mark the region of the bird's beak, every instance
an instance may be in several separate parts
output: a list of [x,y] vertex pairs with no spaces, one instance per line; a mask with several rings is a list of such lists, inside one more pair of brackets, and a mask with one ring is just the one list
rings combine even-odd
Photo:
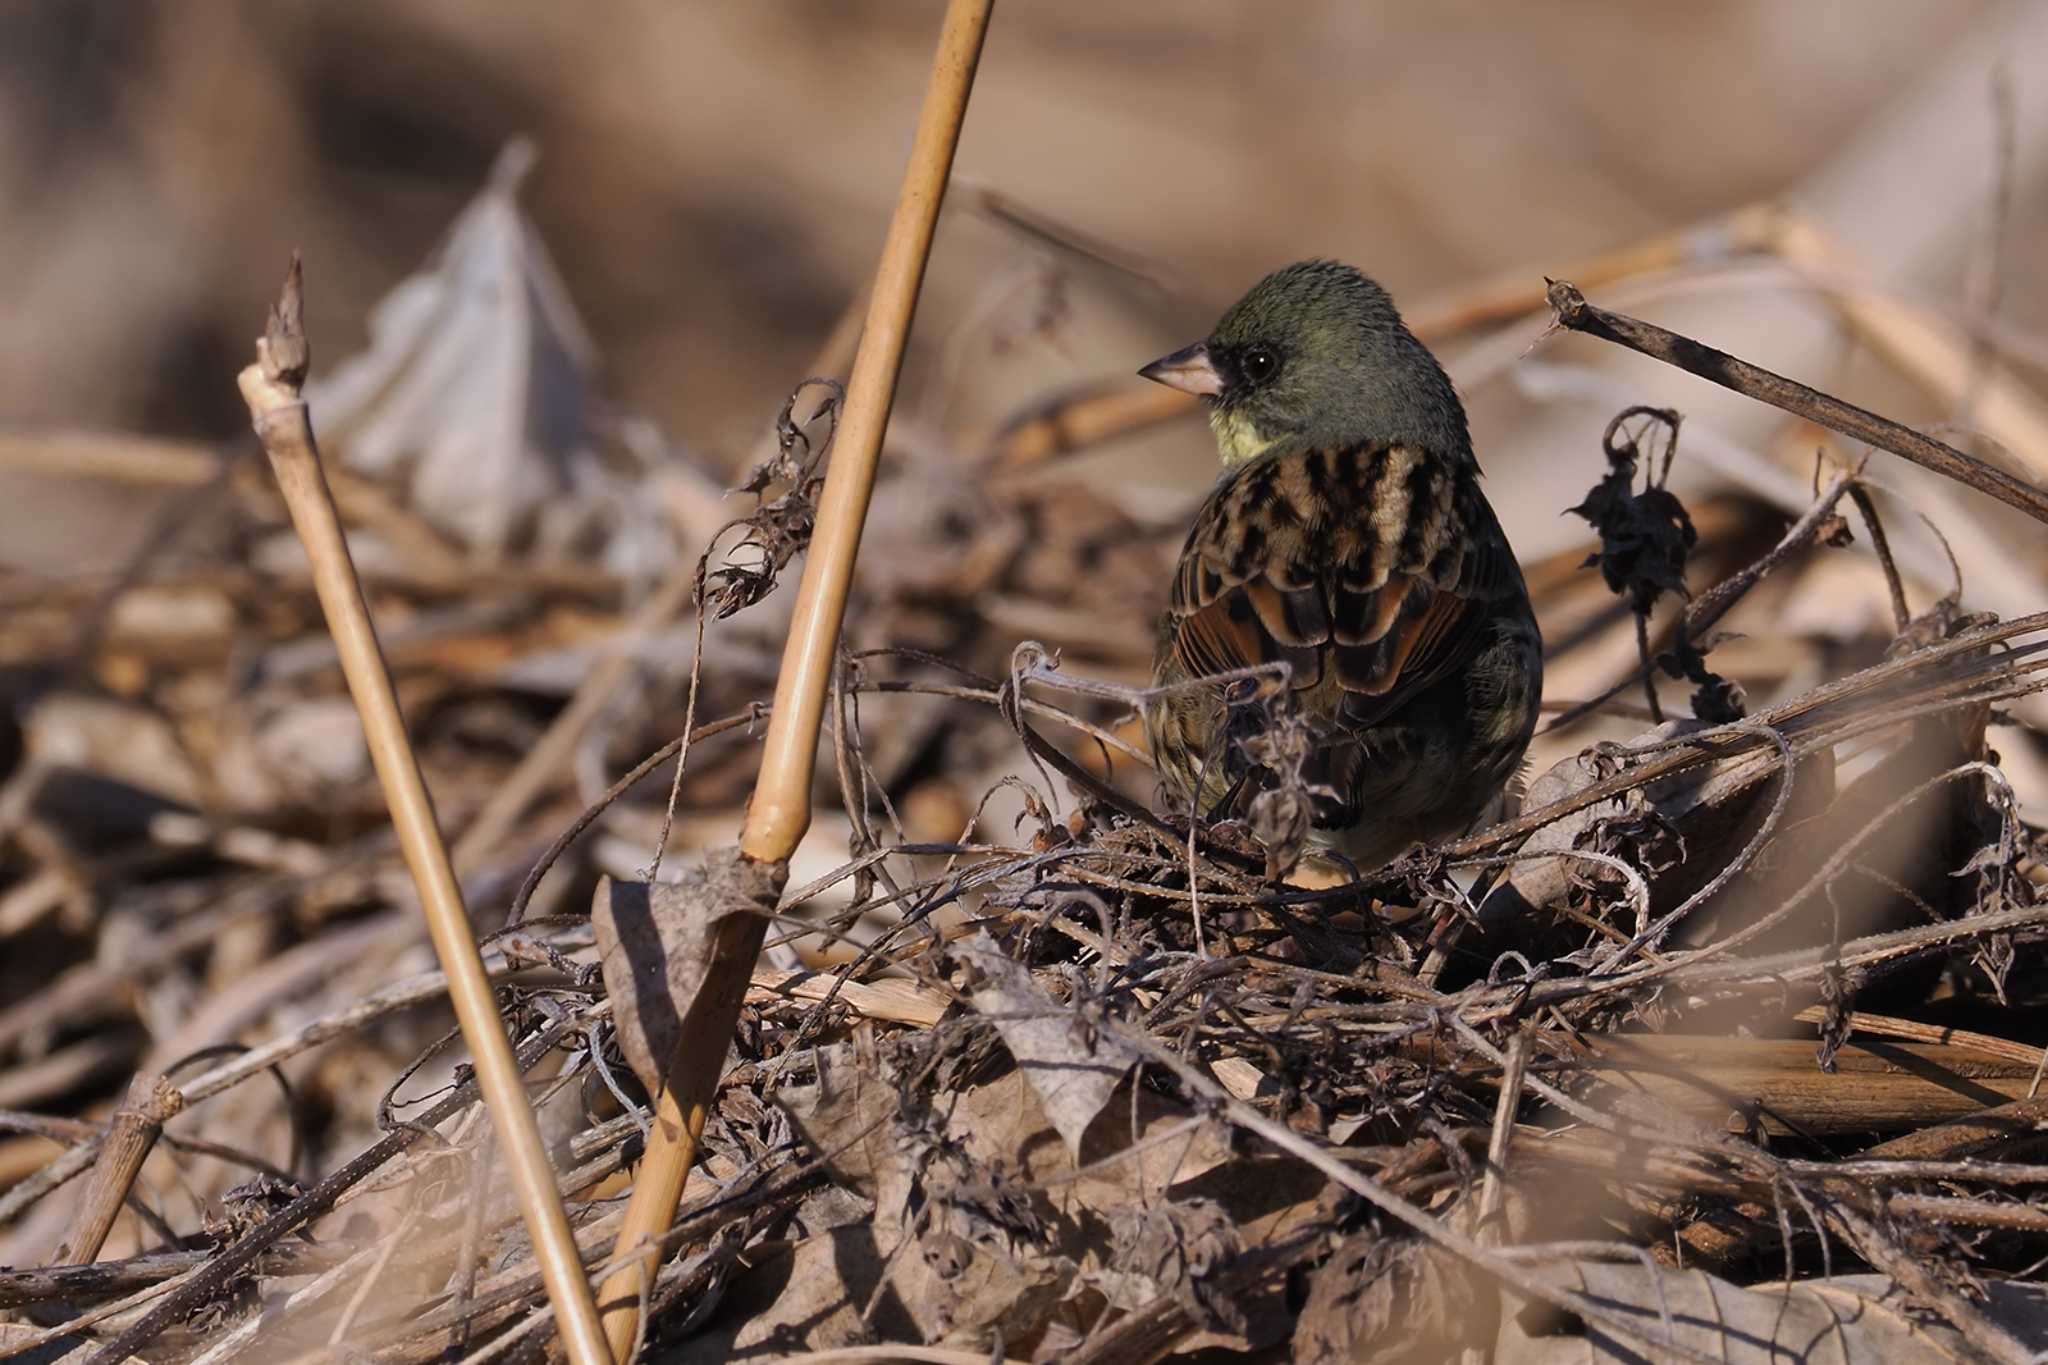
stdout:
[[1213,397],[1223,392],[1223,379],[1213,365],[1204,344],[1196,343],[1154,361],[1137,371],[1140,376],[1191,395]]

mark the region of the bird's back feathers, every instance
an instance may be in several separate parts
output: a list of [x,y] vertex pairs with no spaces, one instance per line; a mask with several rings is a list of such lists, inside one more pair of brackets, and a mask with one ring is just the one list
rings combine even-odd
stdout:
[[[1449,801],[1474,778],[1497,788],[1511,776],[1533,719],[1533,693],[1527,686],[1504,736],[1462,733],[1459,719],[1474,666],[1500,647],[1504,623],[1518,640],[1511,666],[1524,671],[1541,667],[1521,576],[1469,462],[1448,461],[1412,444],[1372,442],[1352,446],[1285,450],[1262,457],[1228,474],[1198,514],[1181,556],[1162,630],[1158,675],[1162,681],[1197,678],[1284,661],[1302,710],[1328,734],[1304,778],[1321,791],[1316,824],[1339,827],[1395,810],[1372,811],[1376,752],[1390,761],[1396,748],[1426,742],[1438,757],[1405,752],[1400,766],[1434,762],[1445,768],[1434,783],[1412,784],[1403,803]],[[1202,753],[1203,743],[1259,724],[1250,707],[1185,695],[1156,710],[1154,745],[1186,789],[1203,770],[1207,795],[1243,785],[1248,761],[1233,752]],[[1411,736],[1402,727],[1446,692],[1456,698],[1448,727],[1433,716]]]
[[1377,443],[1334,449],[1293,450],[1263,457],[1224,480],[1198,514],[1183,551],[1173,588],[1165,647],[1177,654],[1181,672],[1190,677],[1283,660],[1291,664],[1297,691],[1334,686],[1347,694],[1346,720],[1368,725],[1456,666],[1472,645],[1473,627],[1496,601],[1520,588],[1520,575],[1498,538],[1473,538],[1470,528],[1493,519],[1469,469],[1452,468],[1411,446]]

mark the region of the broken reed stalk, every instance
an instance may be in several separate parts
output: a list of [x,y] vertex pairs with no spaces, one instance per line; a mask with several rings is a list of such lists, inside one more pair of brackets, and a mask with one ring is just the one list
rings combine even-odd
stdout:
[[768,904],[725,916],[718,926],[702,994],[689,1010],[683,1038],[655,1101],[655,1122],[616,1245],[623,1264],[602,1286],[606,1332],[621,1361],[637,1338],[643,1287],[652,1284],[661,1236],[674,1216],[752,971],[790,858],[809,824],[817,742],[847,595],[906,342],[994,0],[950,0],[897,203],[878,264],[778,678],[762,764],[736,857],[742,875],[727,884],[766,887]]
[[783,861],[794,849],[810,823],[812,779],[819,731],[843,613],[902,358],[993,0],[951,0],[902,188],[873,281],[869,310],[852,371],[774,698],[774,716],[765,740],[763,761],[741,840],[742,853],[760,862]]
[[1498,1221],[1505,1200],[1507,1159],[1526,1078],[1532,1047],[1532,1030],[1525,1026],[1510,1038],[1487,1151],[1485,1168],[1470,1232],[1484,1245],[1497,1245],[1504,1239]]
[[123,1104],[110,1121],[86,1191],[74,1210],[72,1223],[55,1257],[56,1264],[76,1266],[95,1262],[143,1165],[168,1120],[184,1108],[184,1096],[161,1075],[145,1071],[134,1076]]
[[1574,284],[1562,280],[1548,282],[1547,296],[1558,327],[1601,338],[1685,370],[1731,390],[1806,419],[1848,437],[1876,446],[1995,498],[2048,524],[2048,492],[1905,426],[1683,336],[1638,319],[1592,306]]
[[406,729],[327,483],[301,390],[310,359],[303,328],[300,263],[295,257],[254,363],[237,379],[311,567],[315,586],[430,933],[487,1107],[495,1123],[545,1286],[557,1313],[563,1345],[574,1365],[608,1365],[611,1360],[535,1117],[479,952],[436,816]]

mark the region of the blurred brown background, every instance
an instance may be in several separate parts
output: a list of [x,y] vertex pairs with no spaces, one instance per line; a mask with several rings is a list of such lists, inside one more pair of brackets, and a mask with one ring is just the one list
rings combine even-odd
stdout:
[[[533,134],[542,155],[525,199],[597,338],[607,389],[697,446],[730,455],[753,439],[871,264],[899,170],[940,5],[929,0],[752,4],[625,2],[596,7],[458,0],[318,4],[221,2],[181,6],[12,3],[0,17],[0,237],[8,306],[0,326],[0,416],[13,423],[109,426],[220,438],[245,424],[230,380],[290,247],[307,252],[315,344],[331,359],[361,343],[367,307],[427,254],[509,136]],[[998,14],[958,172],[1155,268],[1172,293],[1162,300],[1101,273],[1079,279],[1068,325],[968,385],[970,410],[994,412],[1052,381],[1126,372],[1206,319],[1267,267],[1310,253],[1360,262],[1405,301],[1510,269],[1532,272],[1801,185],[1962,43],[2012,17],[1964,0],[1840,0],[1700,6],[1345,3],[1125,5],[1036,0]],[[1915,284],[1960,298],[1972,234],[1987,230],[1996,155],[1991,94],[1979,91],[1976,126],[1954,129],[1936,190],[1964,188],[1942,211],[1957,239],[1934,258],[1895,262]],[[1023,245],[984,219],[957,209],[942,238],[912,382],[933,383],[931,358]],[[2048,214],[2038,176],[2013,183],[2000,315],[2038,330],[2048,289],[2022,262]],[[1483,430],[1496,465],[1513,432]],[[2010,52],[2019,86],[2039,71]]]

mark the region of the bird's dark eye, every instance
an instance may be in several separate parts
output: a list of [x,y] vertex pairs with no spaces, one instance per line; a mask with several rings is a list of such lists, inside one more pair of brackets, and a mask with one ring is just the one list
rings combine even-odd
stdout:
[[1279,355],[1271,348],[1262,344],[1255,344],[1245,349],[1240,358],[1240,369],[1246,381],[1253,384],[1263,384],[1276,373],[1280,365]]

